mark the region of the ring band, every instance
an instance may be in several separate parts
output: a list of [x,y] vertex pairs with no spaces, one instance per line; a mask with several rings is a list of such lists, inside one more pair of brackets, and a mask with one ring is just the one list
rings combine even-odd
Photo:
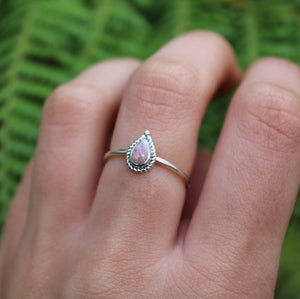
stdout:
[[148,171],[154,164],[155,162],[169,169],[178,175],[183,179],[185,183],[187,188],[190,186],[190,181],[188,175],[166,160],[157,156],[154,144],[150,135],[150,133],[147,129],[141,137],[134,141],[128,149],[123,149],[113,150],[106,153],[104,157],[105,160],[110,157],[122,155],[126,155],[126,161],[127,165],[132,171],[140,173]]

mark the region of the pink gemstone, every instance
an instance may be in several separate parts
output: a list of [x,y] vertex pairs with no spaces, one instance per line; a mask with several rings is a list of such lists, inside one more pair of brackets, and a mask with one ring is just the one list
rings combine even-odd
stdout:
[[131,156],[131,160],[134,164],[138,165],[142,165],[146,163],[149,160],[150,154],[148,143],[145,139],[144,139],[137,144],[136,144],[132,151]]

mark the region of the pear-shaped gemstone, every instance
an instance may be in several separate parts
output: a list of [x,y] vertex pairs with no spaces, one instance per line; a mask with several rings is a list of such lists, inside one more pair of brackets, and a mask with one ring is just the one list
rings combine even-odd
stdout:
[[144,139],[139,142],[139,144],[138,142],[132,150],[131,154],[130,159],[135,165],[142,165],[147,163],[150,157],[150,152],[149,145],[146,139]]

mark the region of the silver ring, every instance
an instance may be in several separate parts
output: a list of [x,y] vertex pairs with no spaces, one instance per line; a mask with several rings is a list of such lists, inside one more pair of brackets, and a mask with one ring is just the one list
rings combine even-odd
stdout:
[[155,162],[171,170],[178,175],[185,181],[186,187],[190,187],[190,181],[188,175],[166,160],[157,156],[154,144],[150,135],[150,133],[147,129],[141,137],[134,141],[128,149],[123,149],[113,150],[106,153],[104,157],[105,160],[112,156],[125,155],[126,159],[127,166],[133,171],[139,173],[145,172],[149,170],[153,166]]

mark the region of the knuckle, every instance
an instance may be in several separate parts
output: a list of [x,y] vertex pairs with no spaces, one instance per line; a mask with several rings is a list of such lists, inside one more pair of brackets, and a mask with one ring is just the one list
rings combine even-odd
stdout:
[[187,33],[188,36],[198,36],[205,39],[206,43],[210,42],[215,44],[217,49],[218,48],[223,50],[226,48],[231,49],[231,45],[230,44],[223,36],[218,33],[212,31],[206,30],[194,30]]
[[194,109],[193,105],[196,100],[196,95],[199,90],[198,86],[199,76],[198,72],[193,66],[181,61],[160,57],[158,58],[154,58],[144,63],[136,73],[131,82],[131,87],[129,90],[129,101],[127,101],[130,109],[137,109],[139,114],[147,110],[147,115],[152,114],[158,117],[157,113],[169,113],[171,109],[172,113],[181,113],[187,110]]
[[238,106],[238,113],[241,119],[240,124],[240,132],[244,138],[247,138],[254,142],[274,151],[283,152],[287,150],[295,150],[300,141],[300,100],[298,96],[290,91],[276,85],[269,83],[255,83],[244,87],[239,92],[237,98],[242,98]]
[[279,57],[275,57],[269,56],[271,57],[264,57],[259,59],[252,64],[250,68],[263,68],[267,69],[270,68],[275,69],[273,68],[279,69],[283,71],[289,72],[290,75],[296,78],[300,78],[300,69],[298,65],[288,60]]
[[57,88],[50,96],[47,100],[43,111],[42,120],[48,124],[52,126],[67,127],[75,127],[80,125],[83,120],[89,118],[94,108],[93,102],[95,102],[99,94],[103,94],[103,92],[98,90],[96,86],[82,82],[75,82],[75,81],[63,85]]

